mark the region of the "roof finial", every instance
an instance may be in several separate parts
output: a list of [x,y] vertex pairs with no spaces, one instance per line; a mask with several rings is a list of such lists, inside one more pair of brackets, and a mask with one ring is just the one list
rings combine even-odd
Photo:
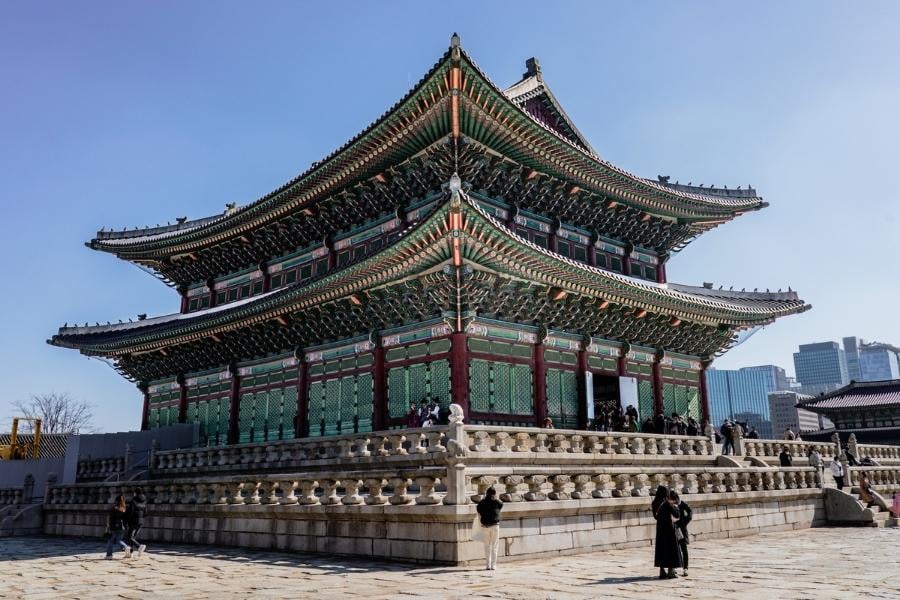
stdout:
[[526,60],[526,72],[523,77],[537,76],[540,80],[542,77],[542,70],[539,59],[535,57],[532,57]]
[[452,48],[459,48],[460,46],[460,37],[458,33],[454,32],[451,37],[450,46]]

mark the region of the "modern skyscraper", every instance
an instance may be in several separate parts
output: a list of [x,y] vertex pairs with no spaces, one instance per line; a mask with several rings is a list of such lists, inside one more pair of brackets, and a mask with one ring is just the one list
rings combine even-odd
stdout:
[[844,350],[834,341],[799,345],[799,351],[793,354],[794,365],[797,379],[804,387],[811,386],[836,386],[846,385],[849,381],[847,364]]
[[842,341],[847,367],[848,377],[850,381],[860,381],[862,378],[860,367],[860,346],[864,341],[854,336],[855,337],[844,337]]
[[711,368],[707,370],[707,387],[713,424],[717,425],[726,419],[736,419],[757,427],[761,437],[770,439],[773,434],[769,412],[768,393],[782,389],[789,389],[789,383],[783,369],[774,365],[763,365],[733,370],[723,370]]
[[900,379],[900,348],[887,344],[875,342],[871,343],[862,343],[860,349],[860,366],[861,376],[859,381],[879,381]]

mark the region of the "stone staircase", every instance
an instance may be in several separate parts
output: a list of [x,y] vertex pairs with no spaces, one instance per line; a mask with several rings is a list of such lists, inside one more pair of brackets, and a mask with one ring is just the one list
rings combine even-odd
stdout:
[[873,521],[867,524],[872,527],[895,527],[900,526],[900,519],[894,517],[890,511],[881,506],[876,502],[868,507],[860,498],[859,492],[858,488],[853,488],[849,495],[856,500],[863,509],[867,508],[873,512]]

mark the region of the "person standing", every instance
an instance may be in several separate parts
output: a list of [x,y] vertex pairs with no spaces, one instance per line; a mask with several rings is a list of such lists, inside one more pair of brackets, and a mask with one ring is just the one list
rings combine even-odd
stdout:
[[659,485],[657,489],[654,499],[651,505],[651,509],[656,520],[656,532],[654,565],[660,569],[659,574],[660,579],[673,579],[678,577],[674,570],[682,565],[681,556],[675,531],[675,524],[679,518],[678,508],[669,501],[669,491],[667,486]]
[[722,445],[722,455],[734,454],[733,431],[734,433],[732,422],[726,419],[721,427]]
[[830,464],[830,469],[833,477],[834,477],[837,487],[837,489],[842,490],[844,486],[844,471],[843,466],[837,455],[832,460]]
[[117,545],[121,546],[125,552],[125,558],[131,558],[131,547],[122,540],[127,528],[126,511],[126,502],[124,496],[120,494],[116,497],[113,505],[108,513],[106,529],[107,535],[107,546],[105,559],[109,560],[113,558],[114,547]]
[[141,558],[147,546],[138,541],[137,536],[142,528],[144,515],[146,511],[146,499],[141,487],[137,487],[126,509],[126,516],[128,527],[128,533],[125,540],[132,550],[137,552],[137,557]]
[[816,447],[810,447],[808,454],[808,460],[810,466],[816,468],[817,474],[821,475],[822,467],[822,461],[821,457],[815,448]]
[[669,498],[672,503],[678,510],[679,516],[678,520],[675,524],[676,528],[676,536],[681,553],[682,564],[683,568],[683,576],[687,577],[688,573],[689,556],[688,552],[689,536],[687,528],[692,519],[692,510],[688,504],[680,499],[678,493],[674,490],[670,490],[669,494]]
[[496,498],[496,490],[492,487],[486,490],[484,497],[476,506],[480,521],[483,528],[486,563],[486,570],[495,570],[499,549],[499,531],[500,515],[503,505],[501,501]]
[[786,446],[783,446],[781,452],[779,455],[780,466],[784,467],[789,467],[793,466],[792,456]]
[[418,412],[415,403],[411,403],[410,408],[406,415],[406,428],[417,428],[420,426],[420,422]]

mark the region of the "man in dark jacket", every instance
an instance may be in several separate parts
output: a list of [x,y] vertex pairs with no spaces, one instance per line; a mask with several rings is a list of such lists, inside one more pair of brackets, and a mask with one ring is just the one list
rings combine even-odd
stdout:
[[137,557],[140,558],[146,549],[146,545],[142,544],[137,540],[137,536],[141,529],[143,524],[143,519],[146,512],[146,498],[141,488],[137,487],[131,500],[128,504],[126,511],[126,519],[128,530],[126,541],[133,550],[137,550]]
[[499,533],[500,513],[504,504],[496,498],[496,490],[492,487],[486,490],[484,498],[478,503],[476,507],[483,530],[486,560],[486,570],[495,570],[497,558],[499,550]]

